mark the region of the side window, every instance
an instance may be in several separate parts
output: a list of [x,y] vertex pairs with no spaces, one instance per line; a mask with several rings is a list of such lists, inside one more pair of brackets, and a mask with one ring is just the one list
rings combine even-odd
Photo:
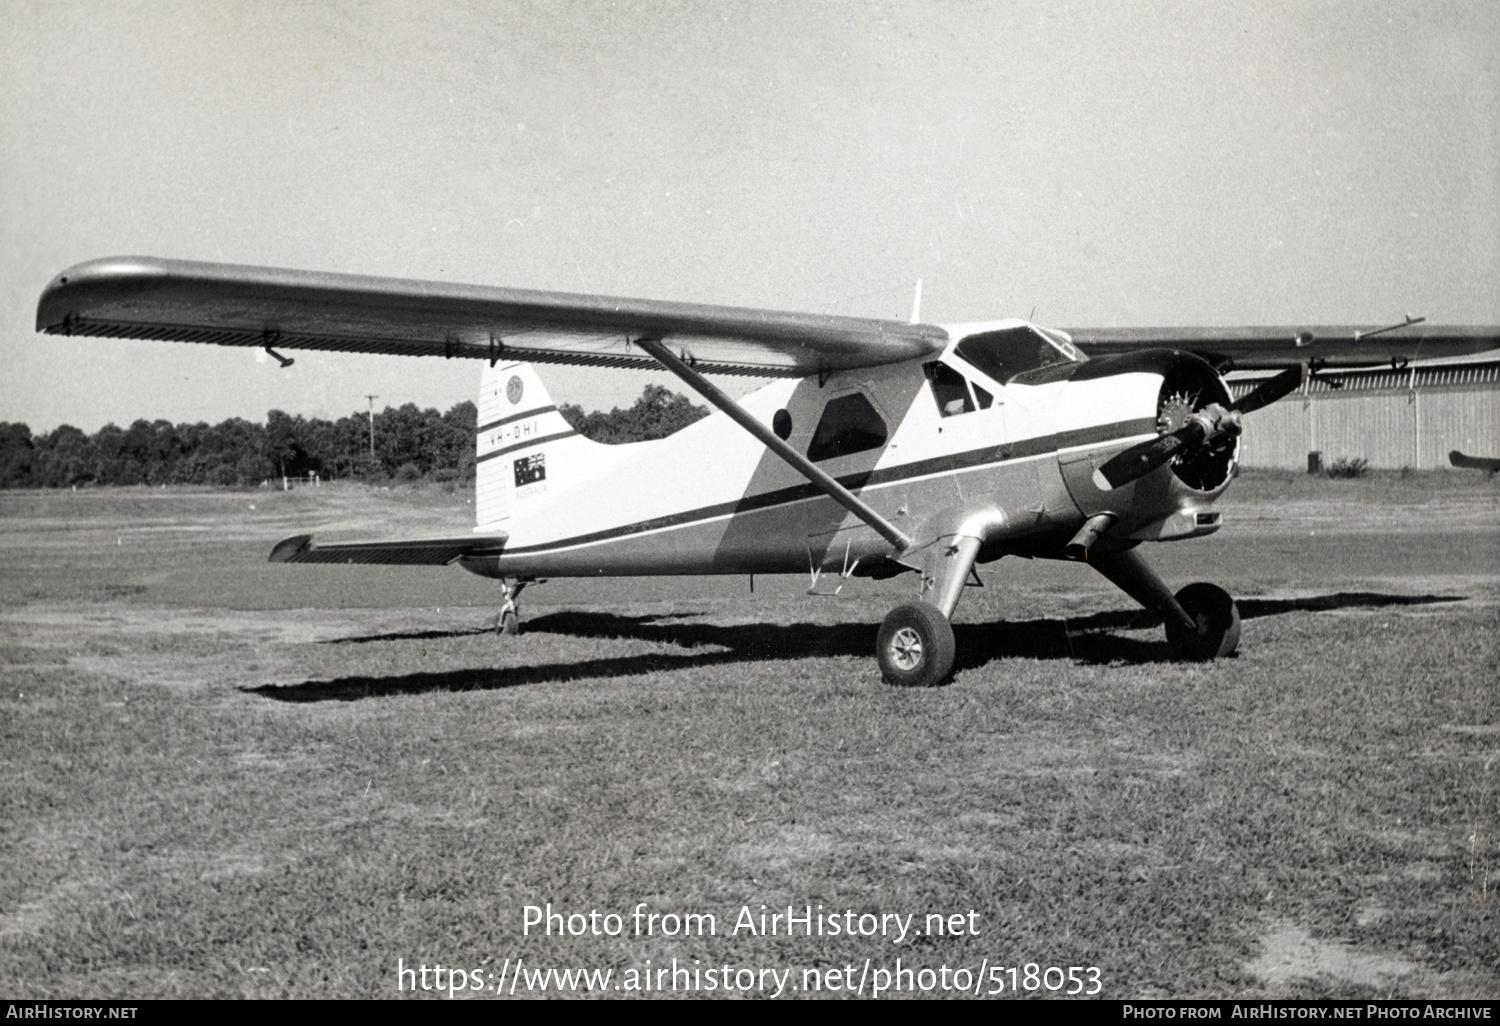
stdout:
[[887,437],[886,426],[866,396],[860,393],[852,393],[829,400],[814,433],[807,454],[808,458],[815,462],[881,447],[885,444]]
[[986,409],[990,408],[994,401],[994,397],[987,391],[977,383],[971,383],[980,409]]
[[773,416],[772,428],[777,437],[785,441],[791,434],[793,423],[789,411],[785,409],[778,409]]
[[965,378],[952,368],[940,362],[934,361],[923,366],[931,385],[932,393],[942,416],[946,417],[971,412],[975,409]]

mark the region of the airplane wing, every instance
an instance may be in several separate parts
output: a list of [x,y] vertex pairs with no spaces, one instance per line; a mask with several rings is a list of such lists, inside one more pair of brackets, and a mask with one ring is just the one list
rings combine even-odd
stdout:
[[298,349],[659,369],[660,365],[633,343],[642,337],[660,340],[705,373],[793,377],[898,362],[940,351],[949,339],[942,327],[873,319],[767,311],[693,304],[136,257],[113,257],[83,263],[59,274],[44,290],[37,309],[37,330],[51,334],[167,340],[260,348]]
[[[950,339],[937,325],[494,287],[134,257],[114,257],[82,263],[53,278],[39,300],[36,328],[50,334],[169,340],[261,348],[298,349],[659,369],[660,364],[634,344],[642,338],[660,340],[700,372],[791,377],[900,362],[938,352]],[[1165,348],[1193,351],[1221,367],[1276,369],[1310,361],[1319,366],[1372,366],[1393,361],[1463,355],[1500,348],[1500,326],[1443,327],[1414,322],[1395,327],[1141,328],[1068,329],[1074,343],[1091,356]]]
[[285,539],[274,547],[269,558],[270,562],[403,565],[448,565],[462,557],[499,554],[508,536],[504,534],[482,536],[472,535],[458,538],[384,541],[314,545],[311,535],[298,535]]
[[1075,345],[1092,357],[1150,349],[1176,349],[1194,352],[1222,369],[1257,370],[1279,369],[1311,361],[1317,367],[1361,367],[1391,363],[1399,366],[1410,360],[1469,355],[1500,348],[1500,326],[1434,326],[1419,320],[1397,326],[1245,327],[1211,328],[1091,328],[1065,329]]

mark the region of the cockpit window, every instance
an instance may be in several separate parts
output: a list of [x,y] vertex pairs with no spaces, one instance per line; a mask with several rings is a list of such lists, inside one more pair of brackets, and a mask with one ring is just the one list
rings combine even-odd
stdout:
[[923,365],[930,383],[933,395],[941,415],[945,417],[971,412],[975,409],[974,403],[969,393],[966,379],[960,373],[943,363],[936,361]]
[[1077,362],[1073,355],[1064,351],[1042,334],[1030,327],[1023,326],[969,336],[957,345],[955,352],[962,358],[995,380],[1004,383],[1022,373]]

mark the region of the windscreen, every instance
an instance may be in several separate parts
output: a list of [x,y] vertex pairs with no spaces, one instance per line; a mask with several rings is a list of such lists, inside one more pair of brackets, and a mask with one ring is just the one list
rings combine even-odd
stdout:
[[1022,326],[969,336],[959,343],[955,351],[960,357],[995,380],[1004,383],[1018,375],[1051,367],[1078,362],[1076,357],[1065,352],[1046,337],[1031,327]]

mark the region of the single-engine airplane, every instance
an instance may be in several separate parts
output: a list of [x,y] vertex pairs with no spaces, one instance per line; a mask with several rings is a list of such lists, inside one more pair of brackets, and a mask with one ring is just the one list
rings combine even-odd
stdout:
[[1449,455],[1450,462],[1455,468],[1484,470],[1491,478],[1500,470],[1500,458],[1490,457],[1469,456],[1457,450],[1452,450]]
[[[1414,318],[1382,328],[1049,329],[1018,319],[942,325],[794,313],[121,256],[87,262],[58,274],[39,299],[36,330],[52,334],[195,342],[267,349],[306,349],[479,360],[482,364],[477,437],[476,528],[463,537],[322,544],[303,534],[278,543],[269,557],[276,562],[458,565],[502,583],[501,630],[517,630],[517,597],[528,582],[550,576],[809,573],[878,578],[914,573],[916,598],[891,610],[878,632],[876,655],[885,680],[898,685],[936,685],[950,674],[955,654],[950,619],[976,564],[1012,555],[1084,561],[1163,620],[1171,651],[1181,659],[1213,659],[1235,650],[1240,616],[1229,594],[1203,582],[1173,592],[1140,556],[1139,544],[1204,536],[1222,525],[1213,505],[1236,471],[1242,418],[1297,389],[1307,371],[1473,353],[1500,347],[1500,327],[1431,327]],[[666,368],[721,412],[659,441],[610,446],[584,439],[563,420],[532,363]],[[1222,376],[1230,367],[1284,370],[1235,401]],[[774,379],[737,402],[707,380],[715,374]]]

